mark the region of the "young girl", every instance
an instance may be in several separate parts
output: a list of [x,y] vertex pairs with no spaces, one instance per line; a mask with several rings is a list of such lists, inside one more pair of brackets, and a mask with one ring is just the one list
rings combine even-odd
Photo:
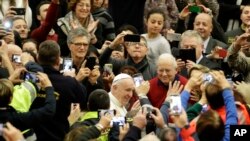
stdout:
[[141,35],[144,36],[146,38],[148,46],[148,59],[149,63],[156,64],[156,61],[161,54],[164,53],[171,53],[170,45],[169,43],[160,33],[163,28],[164,24],[165,18],[164,12],[160,9],[153,9],[149,11],[146,17],[147,33]]

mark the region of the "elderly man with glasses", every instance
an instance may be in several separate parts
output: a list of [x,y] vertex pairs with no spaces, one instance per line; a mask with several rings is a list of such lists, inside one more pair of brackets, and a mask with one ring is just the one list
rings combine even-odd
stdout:
[[[149,80],[155,76],[156,76],[156,71],[155,66],[149,63],[146,56],[148,51],[146,39],[142,36],[140,36],[140,41],[138,42],[124,42],[124,36],[128,34],[125,32],[121,32],[123,33],[120,33],[103,53],[100,57],[100,66],[104,66],[105,63],[112,63],[113,65],[113,70],[114,74],[118,74],[120,70],[121,67],[127,65],[135,67],[138,71],[139,72],[143,74],[144,80]],[[120,44],[124,44],[127,52],[128,52],[128,55],[126,59],[122,60],[120,60],[114,59],[110,57],[112,52],[115,48],[119,47]]]

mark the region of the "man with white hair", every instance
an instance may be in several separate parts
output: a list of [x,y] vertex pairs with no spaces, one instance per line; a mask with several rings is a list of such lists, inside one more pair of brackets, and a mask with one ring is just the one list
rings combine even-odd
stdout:
[[111,86],[111,92],[109,92],[110,102],[110,109],[115,109],[117,114],[120,116],[125,116],[127,113],[127,111],[125,107],[128,103],[133,94],[134,88],[135,90],[135,85],[133,79],[130,75],[122,73],[118,75],[114,78],[114,79]]
[[171,54],[165,53],[161,55],[160,55],[157,62],[156,67],[157,65],[157,76],[149,81],[150,85],[150,89],[147,95],[151,103],[154,107],[160,108],[163,102],[164,102],[167,95],[169,82],[179,81],[181,85],[185,85],[187,81],[188,80],[184,77],[178,74],[177,73],[177,64],[176,60]]

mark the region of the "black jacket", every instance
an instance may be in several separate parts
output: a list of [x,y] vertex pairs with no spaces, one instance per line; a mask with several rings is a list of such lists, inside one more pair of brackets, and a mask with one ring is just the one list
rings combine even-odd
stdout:
[[[54,141],[61,141],[63,140],[65,135],[69,130],[69,124],[67,119],[70,113],[71,103],[80,103],[80,105],[83,109],[83,106],[86,101],[85,97],[86,93],[86,91],[84,87],[74,78],[67,76],[63,76],[60,72],[56,70],[53,67],[49,66],[42,66],[44,70],[44,71],[48,76],[55,90],[55,94],[57,102],[56,107],[56,114],[51,120],[44,122],[35,128],[34,129],[35,132],[39,141],[53,140]],[[44,100],[43,95],[44,94],[38,94],[38,96],[34,101],[31,107],[31,108],[35,108],[40,107]]]
[[[0,111],[0,123],[6,123],[7,121],[14,125],[17,128],[21,130],[24,130],[30,128],[34,128],[41,125],[44,122],[51,120],[54,115],[56,111],[56,100],[54,94],[53,96],[54,91],[53,87],[48,87],[45,89],[46,97],[45,102],[42,103],[43,106],[39,107],[41,108],[31,110],[31,111],[24,113],[19,113],[14,109],[11,107],[5,107],[7,108],[3,110],[2,108]],[[0,138],[0,140],[3,140],[3,138]]]

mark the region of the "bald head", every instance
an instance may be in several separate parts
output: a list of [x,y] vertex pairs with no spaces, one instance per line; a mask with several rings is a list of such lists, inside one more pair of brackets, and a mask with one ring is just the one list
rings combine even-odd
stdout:
[[22,50],[19,46],[12,44],[8,44],[8,55],[10,59],[14,53],[15,54],[21,55],[22,54]]
[[210,37],[213,27],[212,21],[212,17],[208,14],[204,13],[201,13],[197,15],[194,22],[194,30],[198,31],[201,36],[204,39],[202,40],[206,40],[209,36]]

